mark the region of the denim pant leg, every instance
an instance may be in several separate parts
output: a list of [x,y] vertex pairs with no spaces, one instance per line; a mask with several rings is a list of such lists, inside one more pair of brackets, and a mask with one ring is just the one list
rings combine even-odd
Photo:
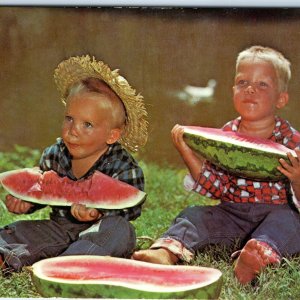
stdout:
[[79,239],[70,245],[67,250],[62,253],[61,256],[70,255],[93,255],[121,257],[129,257],[132,253],[136,244],[136,239],[135,230],[132,224],[121,216],[109,216],[103,218],[86,230],[80,233]]
[[56,256],[66,249],[71,242],[69,234],[62,229],[64,228],[52,220],[40,220],[32,221],[26,220],[28,221],[18,221],[0,229],[0,252],[3,256],[5,263],[16,271],[20,271],[23,266],[30,265],[39,260],[50,257]]
[[266,242],[276,250],[283,256],[288,256],[300,253],[300,216],[298,212],[290,208],[289,205],[272,205],[268,213],[264,219],[251,235],[252,238]]
[[175,219],[168,231],[163,234],[162,238],[171,238],[181,242],[184,246],[186,248],[193,253],[210,244],[214,244],[233,245],[237,239],[245,239],[250,232],[251,228],[246,220],[246,218],[249,208],[243,205],[244,210],[239,209],[242,208],[231,203],[222,203],[215,206],[191,206],[182,211]]

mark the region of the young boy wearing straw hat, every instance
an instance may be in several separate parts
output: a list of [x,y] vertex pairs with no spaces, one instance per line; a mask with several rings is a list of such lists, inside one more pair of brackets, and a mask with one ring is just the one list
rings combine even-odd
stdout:
[[[40,169],[44,171],[53,170],[61,176],[66,176],[73,180],[88,178],[96,170],[132,185],[141,190],[144,190],[144,177],[141,169],[135,160],[127,150],[136,151],[147,142],[147,115],[141,95],[137,95],[124,78],[119,75],[117,70],[112,71],[107,65],[88,56],[72,57],[60,63],[54,73],[54,78],[62,97],[62,101],[66,105],[61,138],[53,145],[44,150],[40,162]],[[8,268],[19,272],[24,265],[30,265],[41,259],[62,255],[107,255],[119,257],[129,257],[135,246],[135,230],[129,221],[138,217],[141,212],[141,204],[132,208],[121,210],[108,210],[104,211],[87,208],[83,205],[77,204],[70,208],[62,207],[53,207],[49,220],[34,220],[19,221],[0,229],[0,264],[4,268]],[[7,195],[6,204],[8,211],[18,214],[30,213],[42,207]]]

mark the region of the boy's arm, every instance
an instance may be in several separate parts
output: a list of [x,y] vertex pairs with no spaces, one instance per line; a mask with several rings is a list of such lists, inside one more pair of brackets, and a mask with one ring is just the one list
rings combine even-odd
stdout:
[[300,151],[299,149],[295,149],[295,151],[297,155],[297,157],[295,157],[290,153],[287,154],[290,161],[289,165],[284,159],[280,159],[281,166],[278,167],[278,170],[286,176],[287,176],[290,181],[294,194],[300,206]]
[[203,163],[205,159],[198,155],[190,148],[188,146],[183,139],[183,135],[184,131],[183,127],[177,124],[173,128],[171,132],[173,143],[176,148],[181,156],[183,160],[190,172],[190,173],[195,181],[198,179],[200,171],[202,168]]

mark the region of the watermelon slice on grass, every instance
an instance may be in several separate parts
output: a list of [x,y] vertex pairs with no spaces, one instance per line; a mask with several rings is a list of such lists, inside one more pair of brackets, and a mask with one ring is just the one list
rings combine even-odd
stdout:
[[0,174],[0,182],[6,191],[15,197],[27,201],[46,205],[63,206],[70,206],[74,203],[85,204],[87,207],[105,209],[122,209],[131,207],[143,202],[147,198],[145,193],[126,183],[113,178],[98,171],[88,178],[83,180],[74,181],[66,177],[60,177],[55,171],[47,171],[43,173],[37,168],[26,168],[5,172]]
[[220,129],[192,126],[184,126],[184,138],[186,142],[192,149],[200,154],[206,159],[217,166],[235,175],[256,180],[275,181],[287,178],[276,168],[280,165],[279,159],[282,158],[289,162],[287,154],[289,152],[296,156],[295,152],[281,144],[272,141],[267,139],[256,138],[230,131],[224,131]]
[[38,292],[44,297],[63,297],[86,298],[116,298],[137,299],[141,298],[170,299],[180,298],[199,299],[217,299],[220,295],[222,283],[222,272],[216,269],[193,266],[170,266],[154,264],[127,259],[119,258],[95,256],[62,256],[64,257],[49,258],[36,263],[30,268],[32,276],[32,280]]

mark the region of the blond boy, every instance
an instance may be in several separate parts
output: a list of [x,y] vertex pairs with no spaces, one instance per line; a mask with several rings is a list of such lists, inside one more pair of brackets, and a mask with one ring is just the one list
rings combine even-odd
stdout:
[[[143,173],[137,162],[127,150],[136,151],[147,142],[147,115],[144,105],[142,96],[136,94],[125,79],[102,62],[88,56],[81,57],[72,57],[60,63],[55,72],[54,77],[63,101],[66,105],[61,138],[53,145],[44,150],[40,162],[40,168],[44,171],[53,170],[61,176],[66,176],[73,180],[85,179],[93,174],[97,170],[112,177],[132,185],[141,190],[145,189]],[[121,257],[128,257],[132,252],[135,246],[135,231],[133,226],[129,221],[138,217],[141,212],[142,203],[130,209],[118,210],[100,210],[88,208],[83,205],[77,204],[70,207],[53,207],[50,220],[20,221],[8,225],[0,230],[0,263],[6,268],[18,271],[25,265],[30,265],[41,259],[61,255],[107,255]],[[6,204],[8,210],[13,213],[22,214],[32,212],[41,207],[7,195]]]
[[180,260],[189,261],[208,244],[220,244],[234,246],[237,239],[242,243],[243,248],[232,255],[237,258],[234,270],[236,276],[240,283],[246,284],[252,281],[268,264],[279,264],[282,258],[296,254],[300,252],[300,218],[297,210],[289,205],[289,198],[293,197],[296,206],[300,207],[300,134],[285,120],[276,115],[278,111],[287,105],[289,97],[287,88],[291,74],[289,61],[279,52],[268,47],[254,46],[241,52],[237,59],[235,80],[233,88],[233,103],[239,117],[224,125],[223,130],[238,132],[254,137],[269,139],[296,151],[297,158],[289,154],[290,165],[281,159],[278,163],[278,169],[286,176],[286,180],[274,182],[260,182],[234,176],[220,169],[196,155],[185,143],[183,139],[183,128],[177,124],[172,131],[172,136],[174,144],[191,174],[185,179],[193,183],[198,182],[196,192],[209,197],[222,200],[220,204],[215,206],[197,206],[189,207],[180,213],[166,233],[152,245],[151,249],[139,251],[133,254],[133,259],[165,264],[174,264]]

